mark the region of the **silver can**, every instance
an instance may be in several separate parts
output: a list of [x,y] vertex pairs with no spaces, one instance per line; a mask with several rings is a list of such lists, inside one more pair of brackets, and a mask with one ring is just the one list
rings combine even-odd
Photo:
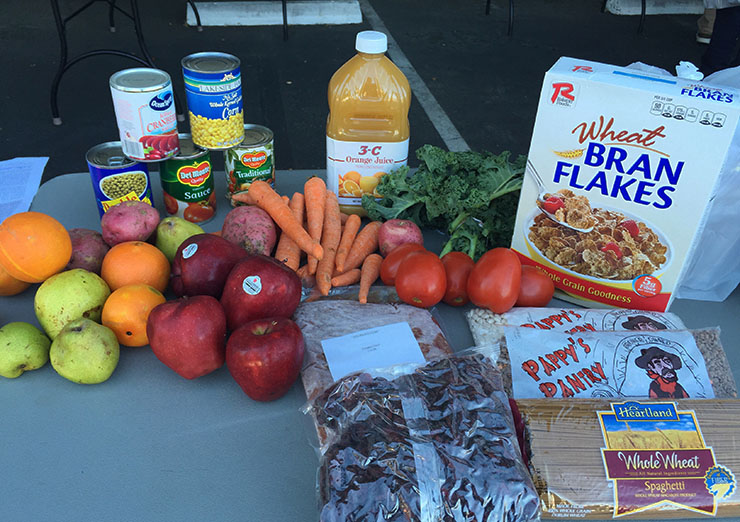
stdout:
[[177,131],[177,120],[171,81],[167,72],[150,68],[135,68],[119,71],[111,76],[109,82],[123,151],[126,156],[137,161],[160,161],[176,154],[179,147]]

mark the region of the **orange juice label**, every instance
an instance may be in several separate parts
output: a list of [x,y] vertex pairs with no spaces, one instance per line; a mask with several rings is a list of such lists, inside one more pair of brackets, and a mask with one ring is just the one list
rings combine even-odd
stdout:
[[360,206],[362,195],[366,194],[380,197],[376,190],[381,177],[385,174],[407,164],[409,140],[382,143],[372,142],[340,141],[327,137],[327,187],[337,194],[340,205]]

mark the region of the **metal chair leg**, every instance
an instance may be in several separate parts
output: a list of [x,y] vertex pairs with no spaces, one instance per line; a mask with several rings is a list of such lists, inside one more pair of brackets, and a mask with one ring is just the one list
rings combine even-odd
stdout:
[[67,54],[68,52],[66,38],[64,33],[65,29],[58,3],[54,0],[51,0],[53,14],[60,41],[60,59],[56,74],[52,82],[50,99],[51,105],[52,119],[53,125],[61,125],[62,121],[59,113],[57,99],[59,84],[64,73],[67,60]]
[[199,12],[196,5],[195,4],[194,0],[187,0],[187,2],[190,6],[196,19],[197,29],[200,32],[204,31],[203,30],[200,17]]
[[643,32],[646,15],[646,0],[642,0],[641,3],[641,12],[640,19],[637,32],[639,33],[637,34],[642,34]]
[[283,27],[283,38],[284,40],[288,40],[288,32],[287,9],[287,0],[282,0],[282,5]]
[[108,0],[109,8],[109,26],[110,32],[116,32],[116,29],[114,20],[114,16],[115,6],[116,0]]
[[508,25],[507,36],[511,37],[513,32],[514,9],[514,0],[509,0],[509,12]]

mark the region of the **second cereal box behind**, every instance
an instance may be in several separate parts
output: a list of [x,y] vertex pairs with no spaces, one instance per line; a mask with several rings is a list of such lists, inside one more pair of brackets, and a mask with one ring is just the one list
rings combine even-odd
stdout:
[[703,227],[703,220],[722,169],[735,166],[726,164],[728,151],[737,129],[740,105],[738,92],[691,81],[570,58],[561,58],[545,76],[529,153],[527,171],[521,193],[512,245],[524,263],[546,269],[562,298],[576,303],[664,311],[668,308]]

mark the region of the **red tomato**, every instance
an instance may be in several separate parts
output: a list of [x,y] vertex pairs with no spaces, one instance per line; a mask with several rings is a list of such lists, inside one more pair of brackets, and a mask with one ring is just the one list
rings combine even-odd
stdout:
[[214,215],[215,211],[207,202],[202,201],[197,203],[190,203],[184,212],[184,218],[188,221],[196,223],[208,220]]
[[436,254],[426,251],[411,252],[399,265],[395,280],[396,291],[401,299],[407,303],[422,308],[430,307],[440,302],[446,292],[446,275],[444,265]]
[[545,306],[549,303],[553,296],[555,288],[552,279],[543,271],[533,266],[525,265],[522,268],[520,288],[516,306],[522,306],[541,307]]
[[476,306],[488,309],[495,313],[504,313],[513,307],[518,297],[521,278],[521,264],[515,252],[507,248],[495,248],[486,252],[476,263],[468,278],[467,287],[468,296]]
[[423,246],[417,243],[406,243],[399,246],[392,250],[381,263],[380,273],[380,277],[384,284],[388,286],[392,286],[395,284],[395,280],[399,265],[407,255],[413,252],[425,250]]
[[469,275],[473,268],[475,263],[467,254],[460,252],[449,252],[442,257],[441,260],[445,268],[447,281],[446,291],[442,301],[451,306],[462,306],[468,303],[469,299],[466,288]]

